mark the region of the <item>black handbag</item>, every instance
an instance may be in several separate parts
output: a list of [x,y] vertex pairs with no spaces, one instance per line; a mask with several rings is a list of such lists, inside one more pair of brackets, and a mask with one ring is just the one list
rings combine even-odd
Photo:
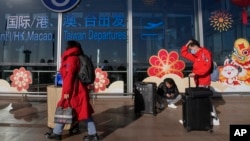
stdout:
[[[71,108],[69,104],[69,107],[65,108],[61,107],[62,106],[57,107],[55,112],[54,123],[69,124],[71,124],[73,121],[73,111],[72,106]],[[62,104],[64,101],[68,101],[69,102],[68,100],[62,100],[61,104],[60,104],[58,105],[62,105]]]

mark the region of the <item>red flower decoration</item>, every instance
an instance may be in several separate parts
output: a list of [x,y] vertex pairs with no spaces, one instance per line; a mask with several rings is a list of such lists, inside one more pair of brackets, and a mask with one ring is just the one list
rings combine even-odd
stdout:
[[102,71],[102,69],[100,68],[96,68],[95,71],[96,76],[94,84],[95,88],[94,89],[95,92],[99,92],[100,90],[103,91],[107,88],[106,87],[110,82],[108,78],[107,79],[108,75],[106,71]]
[[151,66],[148,68],[147,72],[149,76],[156,76],[160,78],[165,75],[168,74],[175,74],[181,77],[183,77],[184,76],[182,72],[184,70],[185,66],[185,65],[184,61],[180,60],[179,61],[179,56],[177,52],[175,51],[171,51],[173,52],[168,53],[168,51],[164,49],[160,49],[158,53],[158,56],[154,55],[149,58],[149,62]]
[[12,87],[16,87],[18,91],[22,91],[23,89],[26,90],[29,88],[29,84],[33,83],[32,82],[31,75],[30,71],[25,71],[27,70],[23,67],[19,68],[21,69],[16,69],[14,70],[12,75],[10,76],[10,80],[12,81],[11,85]]

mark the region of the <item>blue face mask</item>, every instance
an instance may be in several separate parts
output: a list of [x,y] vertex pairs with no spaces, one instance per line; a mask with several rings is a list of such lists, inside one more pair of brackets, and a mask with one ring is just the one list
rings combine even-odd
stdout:
[[196,54],[196,50],[192,49],[191,52],[191,54]]

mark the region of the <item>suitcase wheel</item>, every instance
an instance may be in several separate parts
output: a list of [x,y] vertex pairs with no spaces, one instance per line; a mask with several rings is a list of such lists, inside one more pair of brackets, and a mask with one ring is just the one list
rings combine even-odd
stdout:
[[156,116],[158,112],[157,111],[156,106],[153,111],[153,115]]
[[207,127],[206,130],[207,130],[211,133],[213,133],[213,131],[212,127]]
[[191,130],[191,128],[190,127],[186,127],[187,132],[190,132]]
[[135,116],[138,117],[142,115],[142,113],[140,112],[135,112]]
[[213,129],[210,129],[209,132],[212,133],[213,133]]

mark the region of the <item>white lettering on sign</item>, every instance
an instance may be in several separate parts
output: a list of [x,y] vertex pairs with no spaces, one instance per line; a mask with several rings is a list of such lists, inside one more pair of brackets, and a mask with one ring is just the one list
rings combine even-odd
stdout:
[[241,129],[236,129],[235,134],[234,132],[234,136],[244,136],[245,133],[246,135],[247,131],[248,130],[244,129],[239,130]]

